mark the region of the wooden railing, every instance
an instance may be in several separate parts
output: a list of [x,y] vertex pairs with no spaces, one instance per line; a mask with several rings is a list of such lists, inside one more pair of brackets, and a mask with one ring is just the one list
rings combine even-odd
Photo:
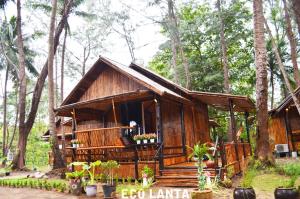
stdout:
[[237,145],[236,145],[233,143],[226,143],[225,145],[226,163],[225,167],[232,167],[233,169],[234,174],[240,173],[244,168],[242,167],[245,167],[247,160],[248,162],[248,157],[251,156],[251,147],[249,143],[237,143]]
[[120,138],[121,138],[121,130],[124,129],[130,129],[133,127],[122,126],[124,127],[99,128],[97,129],[90,129],[78,131],[75,131],[76,135],[76,137],[80,143],[80,147],[78,148],[98,147],[113,146],[119,147],[124,146]]

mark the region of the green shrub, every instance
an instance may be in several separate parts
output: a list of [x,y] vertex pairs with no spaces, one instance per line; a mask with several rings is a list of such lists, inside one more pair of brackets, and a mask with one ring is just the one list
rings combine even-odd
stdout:
[[256,175],[256,171],[253,169],[248,169],[244,174],[243,178],[241,182],[241,186],[245,188],[247,188],[251,187],[252,183],[253,180]]
[[295,163],[288,163],[290,164],[286,164],[282,166],[282,169],[285,175],[292,176],[300,176],[300,164],[298,163],[299,164]]

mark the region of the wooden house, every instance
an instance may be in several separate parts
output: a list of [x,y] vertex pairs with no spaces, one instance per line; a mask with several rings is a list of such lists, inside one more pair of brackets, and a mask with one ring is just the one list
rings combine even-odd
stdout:
[[[66,148],[69,155],[66,162],[75,161],[85,161],[106,160],[113,159],[118,161],[121,165],[118,176],[138,178],[141,176],[141,169],[146,165],[153,168],[156,174],[157,178],[170,180],[174,182],[171,169],[178,165],[178,169],[190,164],[191,172],[195,174],[192,178],[196,181],[194,164],[189,163],[187,146],[192,146],[199,142],[203,143],[210,142],[208,106],[212,106],[230,112],[231,118],[234,123],[234,112],[245,112],[246,116],[254,110],[254,104],[248,97],[216,93],[190,91],[136,64],[132,64],[128,67],[101,56],[85,75],[56,110],[57,116],[71,118],[60,123],[57,131],[60,139],[64,131],[66,140],[78,139],[80,143],[78,148],[72,148],[68,143]],[[224,145],[225,156],[222,167],[233,165],[239,173],[241,168],[240,161],[250,155],[250,148],[249,143],[239,143],[237,139],[234,144],[230,143]],[[138,134],[156,133],[156,143],[138,144],[134,142],[133,137]],[[176,180],[184,179],[191,182],[186,176],[189,172],[183,174]],[[234,124],[232,134],[236,132]],[[181,172],[177,169],[176,173]]]
[[[289,96],[285,98],[279,106],[269,112],[270,117],[269,124],[269,129],[271,149],[274,150],[276,145],[287,144],[289,152],[296,151],[300,151],[300,117],[292,98],[290,94]],[[294,92],[300,100],[300,86]]]

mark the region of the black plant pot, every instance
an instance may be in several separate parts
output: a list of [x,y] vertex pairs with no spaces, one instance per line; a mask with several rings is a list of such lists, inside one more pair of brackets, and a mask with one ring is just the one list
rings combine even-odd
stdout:
[[5,172],[5,175],[8,176],[10,175],[10,172]]
[[112,185],[106,184],[107,185],[102,185],[103,188],[104,198],[111,198],[112,193],[116,191],[116,185]]
[[274,192],[275,199],[297,199],[298,195],[299,195],[296,189],[297,188],[276,188]]
[[235,188],[233,194],[233,198],[236,199],[256,199],[256,195],[254,189],[252,188],[245,188],[237,187],[239,188]]

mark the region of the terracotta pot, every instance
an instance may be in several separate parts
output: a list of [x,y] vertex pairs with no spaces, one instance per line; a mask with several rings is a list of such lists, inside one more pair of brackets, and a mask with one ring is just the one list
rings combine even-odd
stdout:
[[209,160],[205,162],[208,169],[209,168],[215,168],[215,162],[211,160]]
[[208,189],[206,190],[196,190],[191,192],[191,198],[194,199],[213,199],[213,194],[212,190]]
[[256,199],[256,195],[254,189],[252,188],[245,188],[237,187],[239,188],[235,188],[233,194],[233,198],[236,199]]
[[296,189],[297,188],[276,188],[274,192],[275,199],[297,199],[299,194],[298,193]]

